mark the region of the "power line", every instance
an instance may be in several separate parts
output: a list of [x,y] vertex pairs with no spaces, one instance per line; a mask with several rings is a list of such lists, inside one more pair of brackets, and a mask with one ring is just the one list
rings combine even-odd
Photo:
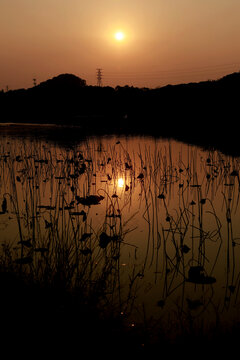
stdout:
[[181,68],[165,70],[151,70],[145,71],[141,70],[137,71],[123,71],[119,72],[115,71],[108,71],[108,74],[114,75],[119,74],[126,75],[130,75],[147,74],[145,75],[152,74],[154,75],[159,74],[166,74],[179,72],[183,74],[188,73],[197,72],[212,71],[216,70],[215,71],[223,69],[223,68],[240,67],[240,61],[235,63],[212,65],[201,66],[188,68]]
[[187,68],[166,70],[162,70],[132,71],[110,71],[105,74],[106,81],[113,81],[118,82],[127,81],[128,84],[133,83],[148,83],[153,81],[161,83],[161,86],[168,83],[172,81],[176,82],[201,81],[212,79],[226,75],[231,71],[239,71],[240,67],[239,61],[234,63],[210,65]]
[[[212,80],[226,75],[231,72],[240,70],[240,62],[237,61],[233,63],[228,63],[191,67],[185,68],[161,69],[135,70],[125,70],[119,71],[109,70],[104,73],[104,79],[106,83],[114,83],[119,86],[122,82],[132,86],[145,86],[149,87],[156,86],[163,86],[172,83],[172,84],[192,82]],[[103,74],[101,68],[96,68],[97,86],[103,86]]]

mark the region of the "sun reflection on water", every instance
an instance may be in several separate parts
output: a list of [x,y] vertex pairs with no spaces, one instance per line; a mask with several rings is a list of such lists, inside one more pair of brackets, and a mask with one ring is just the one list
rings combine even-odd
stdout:
[[123,188],[124,186],[124,179],[122,178],[118,178],[118,179],[117,183],[119,188]]

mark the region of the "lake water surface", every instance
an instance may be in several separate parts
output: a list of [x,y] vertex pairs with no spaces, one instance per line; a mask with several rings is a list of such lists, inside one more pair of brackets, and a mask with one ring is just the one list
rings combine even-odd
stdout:
[[164,324],[169,334],[176,334],[184,327],[207,328],[220,322],[227,324],[239,321],[240,293],[240,270],[239,173],[240,159],[225,155],[217,151],[207,151],[194,146],[170,140],[140,137],[107,136],[83,138],[78,141],[59,143],[40,136],[17,135],[5,131],[0,136],[0,239],[5,259],[10,250],[15,263],[28,271],[34,271],[37,276],[44,277],[50,268],[72,283],[96,291],[97,286],[102,293],[103,306],[110,306],[122,315],[128,317],[130,326],[142,321],[147,321]]

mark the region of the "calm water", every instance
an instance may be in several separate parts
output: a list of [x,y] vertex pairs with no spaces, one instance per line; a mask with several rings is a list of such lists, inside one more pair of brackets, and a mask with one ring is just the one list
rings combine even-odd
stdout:
[[4,257],[10,249],[15,262],[28,271],[34,271],[39,276],[44,276],[47,267],[59,268],[72,283],[83,285],[91,291],[98,284],[104,294],[102,303],[113,306],[123,316],[128,316],[131,325],[150,318],[166,324],[166,329],[175,333],[190,323],[204,328],[219,321],[230,323],[239,320],[240,286],[239,158],[232,158],[216,151],[212,152],[174,141],[141,137],[92,137],[62,146],[52,141],[47,141],[42,137],[17,136],[4,132],[0,139],[0,236]]

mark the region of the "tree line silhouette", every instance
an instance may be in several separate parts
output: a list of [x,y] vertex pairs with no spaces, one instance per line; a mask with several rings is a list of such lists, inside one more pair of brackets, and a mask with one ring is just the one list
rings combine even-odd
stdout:
[[81,126],[82,130],[89,133],[105,133],[146,134],[160,136],[167,136],[194,143],[199,143],[205,146],[224,146],[226,150],[238,152],[238,145],[237,124],[239,117],[240,71],[223,77],[217,80],[175,85],[169,85],[154,89],[125,86],[110,87],[88,86],[86,81],[72,74],[62,74],[28,89],[18,89],[0,93],[0,122],[51,123]]

